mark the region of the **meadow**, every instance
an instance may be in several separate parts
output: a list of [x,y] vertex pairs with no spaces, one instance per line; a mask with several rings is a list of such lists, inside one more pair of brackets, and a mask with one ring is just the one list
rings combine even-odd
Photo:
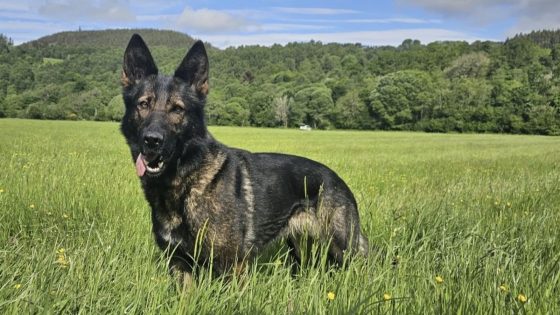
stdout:
[[560,137],[476,134],[434,134],[394,132],[315,131],[221,127],[210,127],[215,137],[226,144],[254,151],[284,152],[309,157],[328,165],[348,183],[357,198],[363,227],[372,244],[379,248],[366,259],[358,259],[341,269],[329,269],[321,266],[304,268],[293,276],[284,247],[278,244],[236,279],[214,278],[211,273],[201,270],[192,287],[183,289],[168,275],[165,262],[151,235],[150,210],[143,196],[128,149],[116,123],[1,119],[0,129],[0,314],[54,313],[231,314],[386,314],[460,313],[465,314],[560,314]]

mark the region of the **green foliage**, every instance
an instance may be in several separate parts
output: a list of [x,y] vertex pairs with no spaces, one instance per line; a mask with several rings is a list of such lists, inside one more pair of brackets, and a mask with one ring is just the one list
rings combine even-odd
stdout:
[[379,124],[378,128],[389,129],[411,129],[414,123],[429,118],[432,111],[436,103],[437,95],[433,81],[427,72],[416,70],[404,70],[388,74],[380,79],[379,83],[370,96],[370,100],[374,117],[378,118]]
[[56,58],[45,58],[47,57],[43,58],[43,64],[50,65],[54,65],[62,63],[64,60]]
[[[366,47],[356,44],[293,43],[269,47],[249,46],[219,50],[207,45],[210,59],[210,94],[207,106],[208,123],[225,125],[274,127],[307,124],[315,128],[418,130],[433,132],[488,132],[554,134],[560,133],[560,31],[538,31],[525,35],[518,35],[503,42],[435,42],[426,45],[417,40],[407,39],[397,47]],[[44,119],[118,120],[123,109],[117,109],[123,50],[132,33],[140,32],[150,47],[161,73],[172,73],[193,41],[191,37],[177,32],[142,29],[124,30],[62,32],[14,47],[6,36],[0,34],[0,117],[29,117]]]

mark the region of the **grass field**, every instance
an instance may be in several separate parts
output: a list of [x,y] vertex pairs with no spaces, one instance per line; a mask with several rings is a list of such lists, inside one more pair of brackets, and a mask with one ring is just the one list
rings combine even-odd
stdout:
[[296,277],[291,276],[284,247],[273,245],[273,252],[251,266],[241,281],[213,278],[210,273],[202,271],[188,292],[182,291],[168,275],[165,264],[152,238],[149,208],[143,197],[127,147],[115,123],[0,120],[0,314],[50,313],[265,314],[336,313],[365,313],[560,314],[560,137],[492,135],[452,135],[412,133],[284,130],[215,127],[210,129],[223,143],[255,151],[276,151],[306,156],[328,165],[344,178],[357,196],[364,232],[383,252],[363,260],[355,260],[347,269],[327,270],[321,267],[302,269]]

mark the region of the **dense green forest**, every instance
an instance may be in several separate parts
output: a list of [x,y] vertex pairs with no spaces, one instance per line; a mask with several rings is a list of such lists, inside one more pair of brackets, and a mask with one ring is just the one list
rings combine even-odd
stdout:
[[[316,128],[411,130],[434,132],[492,132],[558,135],[560,130],[560,31],[538,31],[519,35],[502,42],[439,42],[424,44],[412,39],[405,40],[397,47],[368,47],[357,44],[324,44],[320,42],[294,43],[269,47],[249,46],[219,50],[208,45],[211,67],[211,91],[208,99],[207,114],[210,124],[247,126],[288,127],[306,124]],[[66,31],[16,46],[5,35],[0,35],[0,117],[21,117],[43,119],[119,120],[123,112],[119,81],[123,52],[132,33],[139,32],[147,42],[162,73],[172,73],[194,40],[188,36],[177,32],[153,30]]]

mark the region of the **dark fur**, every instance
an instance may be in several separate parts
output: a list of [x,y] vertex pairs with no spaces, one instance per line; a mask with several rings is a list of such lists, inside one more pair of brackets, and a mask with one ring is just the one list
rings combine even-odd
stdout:
[[[140,178],[146,197],[152,209],[153,232],[160,248],[174,250],[171,259],[172,267],[188,272],[194,263],[213,261],[214,270],[220,273],[252,257],[272,241],[280,237],[285,237],[297,259],[302,236],[307,235],[313,239],[329,243],[328,255],[333,262],[341,263],[345,251],[367,253],[368,243],[361,231],[356,202],[352,192],[338,175],[324,165],[302,157],[271,153],[253,153],[225,146],[214,139],[207,130],[204,115],[205,98],[208,92],[208,61],[204,45],[199,40],[191,48],[173,76],[160,76],[149,50],[139,35],[133,35],[125,52],[122,79],[126,111],[122,121],[121,129],[130,147],[134,162],[141,153],[152,166],[162,159],[164,167],[157,173],[147,173]],[[200,254],[194,254],[196,238],[201,239]]]

